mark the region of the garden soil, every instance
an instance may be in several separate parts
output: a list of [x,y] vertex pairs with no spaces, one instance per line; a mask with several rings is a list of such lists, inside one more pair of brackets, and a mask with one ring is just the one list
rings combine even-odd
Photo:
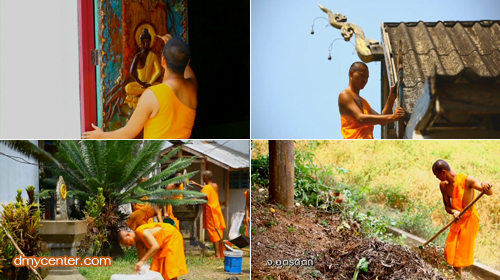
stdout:
[[[295,207],[291,210],[287,211],[282,207],[268,203],[268,198],[267,190],[252,190],[252,240],[252,266],[251,271],[252,279],[352,279],[357,265],[360,259],[365,258],[369,263],[367,272],[360,272],[357,279],[373,279],[377,280],[392,279],[461,279],[453,272],[453,268],[445,263],[442,248],[434,247],[423,249],[414,248],[383,242],[373,238],[364,238],[360,236],[362,230],[356,221],[343,221],[340,216],[309,207]],[[482,279],[474,277],[467,272],[462,279]]]

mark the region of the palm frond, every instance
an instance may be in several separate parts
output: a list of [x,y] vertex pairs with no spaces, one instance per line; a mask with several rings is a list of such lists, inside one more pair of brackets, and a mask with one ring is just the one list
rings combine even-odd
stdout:
[[0,140],[0,144],[1,143],[5,145],[11,149],[20,153],[29,158],[35,159],[40,162],[52,163],[62,168],[62,166],[59,161],[55,158],[49,153],[39,148],[38,146],[27,140]]

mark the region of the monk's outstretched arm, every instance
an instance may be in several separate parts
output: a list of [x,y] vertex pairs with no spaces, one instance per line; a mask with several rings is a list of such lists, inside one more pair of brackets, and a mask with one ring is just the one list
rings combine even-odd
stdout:
[[392,114],[392,109],[397,96],[394,91],[396,86],[392,86],[390,91],[388,99],[386,103],[382,112],[382,115],[385,115]]
[[349,115],[353,116],[358,123],[365,125],[383,125],[392,122],[396,121],[404,117],[404,109],[397,107],[395,114],[386,115],[382,115],[364,114],[356,104],[354,100],[350,94],[346,92],[340,93],[338,102],[339,104],[339,109],[341,112],[345,112]]
[[485,182],[480,182],[475,178],[472,176],[468,176],[467,178],[468,184],[470,187],[482,192],[483,190],[487,195],[491,195],[493,194],[493,190],[492,189],[493,185],[491,183]]
[[191,180],[190,183],[191,184],[200,188],[202,188],[205,187],[200,184],[196,182]]

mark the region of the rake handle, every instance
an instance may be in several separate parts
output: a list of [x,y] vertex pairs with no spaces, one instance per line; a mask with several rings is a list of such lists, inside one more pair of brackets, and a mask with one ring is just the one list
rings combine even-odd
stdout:
[[476,197],[473,201],[469,203],[459,215],[459,216],[451,221],[436,234],[429,240],[423,245],[424,247],[434,240],[443,232],[449,227],[456,221],[458,221],[467,210],[474,205],[476,201],[480,199],[485,193],[484,190],[481,194]]

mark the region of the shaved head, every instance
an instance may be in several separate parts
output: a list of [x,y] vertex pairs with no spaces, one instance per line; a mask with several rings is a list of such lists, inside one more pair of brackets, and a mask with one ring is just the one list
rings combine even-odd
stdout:
[[131,231],[120,230],[119,232],[118,230],[117,236],[120,244],[126,246],[134,246],[135,244],[135,232]]
[[212,172],[213,171],[207,170],[203,172],[203,177],[207,179],[211,180],[213,175]]
[[167,66],[169,70],[173,73],[183,75],[186,68],[190,58],[191,54],[190,47],[182,40],[177,38],[173,38],[168,41],[163,50],[163,55],[166,61]]
[[441,159],[439,159],[433,164],[432,169],[434,171],[439,173],[444,170],[448,171],[452,170],[451,169],[448,163],[445,161]]
[[361,67],[366,67],[364,68],[368,69],[367,65],[363,62],[357,61],[359,62],[355,62],[350,66],[349,73],[352,71],[354,72],[358,71]]

